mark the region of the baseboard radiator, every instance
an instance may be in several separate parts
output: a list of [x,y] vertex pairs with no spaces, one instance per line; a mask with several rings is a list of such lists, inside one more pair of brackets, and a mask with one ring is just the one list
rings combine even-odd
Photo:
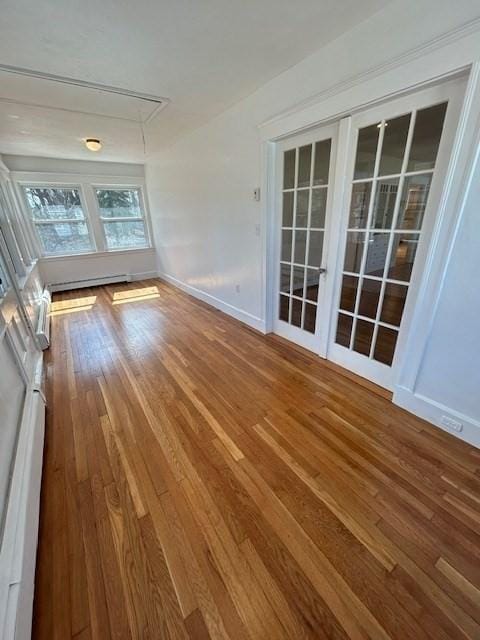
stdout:
[[51,292],[61,291],[98,286],[115,283],[126,282],[130,282],[132,278],[130,274],[114,274],[105,276],[84,279],[72,281],[59,282],[55,283],[51,283],[47,286]]
[[50,342],[50,321],[49,312],[51,301],[50,291],[45,287],[40,302],[36,330],[36,336],[39,347],[43,350],[48,349]]

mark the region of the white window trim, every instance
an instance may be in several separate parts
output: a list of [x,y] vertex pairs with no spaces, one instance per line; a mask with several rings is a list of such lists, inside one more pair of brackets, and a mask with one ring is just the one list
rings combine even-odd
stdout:
[[[42,260],[62,260],[76,257],[99,256],[106,256],[112,254],[154,250],[152,228],[144,178],[139,177],[64,174],[29,172],[12,172],[11,177],[15,185],[18,199],[22,204],[22,212],[29,239],[34,247],[38,257]],[[92,243],[94,248],[90,251],[61,254],[44,254],[37,234],[23,187],[79,188],[82,207]],[[108,249],[105,238],[103,221],[101,218],[95,191],[99,188],[108,189],[139,189],[143,218],[126,218],[121,221],[142,221],[145,226],[146,245],[142,247],[125,247]]]

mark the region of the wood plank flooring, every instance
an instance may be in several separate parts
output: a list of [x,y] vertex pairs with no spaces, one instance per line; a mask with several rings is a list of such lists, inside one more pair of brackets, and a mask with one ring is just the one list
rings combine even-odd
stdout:
[[407,639],[455,640],[480,639],[480,452],[390,404],[389,400],[332,369],[316,357],[273,336],[263,336],[156,279],[56,294],[52,315],[52,346],[47,355],[48,409],[35,600],[33,637],[38,640],[181,639],[188,640]]

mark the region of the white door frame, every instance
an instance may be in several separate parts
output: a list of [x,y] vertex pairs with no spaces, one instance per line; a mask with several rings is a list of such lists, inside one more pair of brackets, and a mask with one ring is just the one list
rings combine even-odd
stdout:
[[[332,199],[332,211],[342,213],[330,215],[328,235],[325,241],[326,247],[328,238],[330,248],[326,265],[330,275],[324,288],[322,305],[331,309],[330,321],[325,324],[316,352],[323,357],[327,356],[334,318],[336,314],[334,296],[338,290],[339,266],[341,267],[344,247],[340,244],[343,234],[346,205],[350,193],[352,164],[356,143],[356,135],[352,135],[352,117],[342,111],[336,118],[329,118],[329,122],[338,121],[337,149],[334,173],[335,178],[333,194],[329,194]],[[265,293],[266,297],[266,332],[272,331],[277,308],[274,296],[279,286],[276,278],[277,264],[278,238],[276,234],[276,217],[278,210],[278,158],[285,138],[294,133],[284,135],[281,139],[269,140],[264,143],[264,154],[265,168],[263,185],[267,196],[265,205],[267,218],[266,235]],[[432,91],[443,95],[446,88],[450,89],[449,99],[456,104],[452,110],[449,106],[446,118],[455,117],[457,121],[464,95],[460,88],[465,82],[465,75],[461,76],[455,73],[450,80],[443,79],[439,83],[425,82],[423,90],[417,86],[410,91],[403,91],[400,98],[386,97],[375,101],[376,106],[362,109],[355,109],[355,118],[359,118],[378,109],[387,101],[393,104],[407,104],[414,93],[416,98],[421,94]],[[441,196],[444,185],[449,178],[447,169],[448,163],[444,156],[450,154],[457,126],[449,126],[446,120],[445,127],[446,136],[442,136],[435,173],[435,194],[431,190],[427,210],[433,211]],[[384,367],[390,373],[388,383],[383,385],[391,389],[398,374],[398,354],[407,338],[413,309],[413,301],[419,289],[422,278],[416,278],[415,284],[412,277],[412,284],[404,314],[395,360],[391,367]],[[421,273],[426,261],[429,242],[435,222],[433,215],[426,212],[422,235],[422,241],[418,251],[415,263],[415,273]],[[334,246],[341,251],[331,250]],[[324,126],[321,121],[317,127]]]

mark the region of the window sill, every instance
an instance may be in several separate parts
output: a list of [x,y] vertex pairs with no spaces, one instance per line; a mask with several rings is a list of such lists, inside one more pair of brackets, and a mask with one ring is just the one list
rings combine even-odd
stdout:
[[143,247],[141,248],[122,249],[106,251],[96,251],[73,254],[44,256],[39,258],[40,263],[41,262],[72,260],[84,258],[103,258],[114,255],[127,255],[132,253],[153,252],[155,251],[154,247]]

